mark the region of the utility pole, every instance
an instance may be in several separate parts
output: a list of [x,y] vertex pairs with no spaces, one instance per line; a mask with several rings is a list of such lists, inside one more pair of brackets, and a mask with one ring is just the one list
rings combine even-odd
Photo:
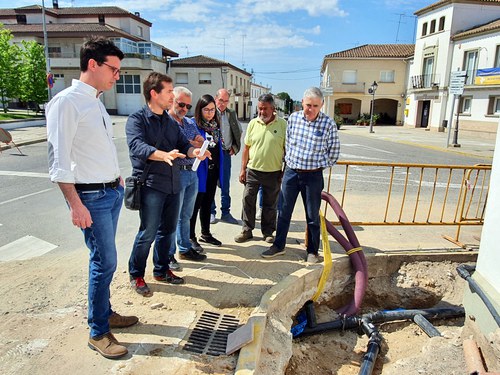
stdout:
[[42,0],[42,23],[43,27],[44,47],[44,51],[46,62],[46,67],[47,85],[48,97],[48,101],[50,101],[52,97],[51,88],[48,81],[50,72],[50,63],[48,51],[48,42],[46,26],[45,11],[44,0]]

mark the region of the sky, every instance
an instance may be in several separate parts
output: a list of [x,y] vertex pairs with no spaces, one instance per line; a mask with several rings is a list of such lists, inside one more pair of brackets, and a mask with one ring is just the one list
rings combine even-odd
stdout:
[[[309,2],[302,0],[147,0],[143,1],[133,0],[59,0],[59,7],[115,5],[131,12],[140,12],[141,17],[152,23],[151,40],[177,52],[180,57],[203,55],[226,61],[253,74],[253,82],[271,88],[272,93],[286,92],[295,100],[300,100],[304,91],[311,86],[319,86],[321,66],[325,55],[354,48],[366,44],[414,43],[416,20],[414,12],[438,0],[313,0]],[[0,0],[0,8],[8,8],[37,4],[41,5],[42,0]],[[52,0],[45,0],[45,7],[52,7]]]

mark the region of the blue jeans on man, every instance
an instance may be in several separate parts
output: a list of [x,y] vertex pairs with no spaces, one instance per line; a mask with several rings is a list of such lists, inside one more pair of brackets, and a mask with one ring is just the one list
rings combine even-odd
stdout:
[[320,220],[319,213],[321,202],[321,193],[324,187],[324,182],[322,170],[302,172],[296,171],[287,167],[283,177],[281,194],[282,202],[282,208],[279,210],[276,234],[274,245],[281,250],[285,248],[286,241],[295,204],[300,192],[306,213],[307,233],[307,253],[318,254],[320,238]]
[[93,222],[91,227],[81,230],[84,234],[85,242],[90,251],[88,294],[88,323],[90,327],[90,336],[94,338],[108,333],[110,329],[108,319],[112,313],[110,301],[110,285],[117,266],[117,254],[115,240],[119,215],[122,206],[124,189],[120,185],[116,188],[107,188],[95,191],[77,191],[82,202],[89,211]]
[[145,270],[151,244],[155,241],[153,259],[154,268],[153,273],[154,276],[165,276],[169,268],[169,254],[171,249],[175,249],[175,235],[178,218],[176,217],[179,210],[179,194],[168,194],[154,189],[144,185],[141,191],[141,207],[139,213],[141,222],[138,233],[135,239],[131,255],[129,261],[129,273],[132,278],[144,277]]
[[[179,217],[176,230],[177,245],[181,254],[187,252],[191,248],[190,235],[190,221],[198,192],[198,178],[197,173],[190,170],[184,170],[180,169],[180,182],[179,203],[180,201],[179,210]],[[170,252],[170,256],[175,256],[175,246]]]
[[[230,192],[231,163],[231,156],[228,150],[223,150],[223,178],[221,190],[221,217],[229,214],[230,212],[231,201]],[[211,214],[214,215],[216,214],[216,209],[215,198],[211,208]]]

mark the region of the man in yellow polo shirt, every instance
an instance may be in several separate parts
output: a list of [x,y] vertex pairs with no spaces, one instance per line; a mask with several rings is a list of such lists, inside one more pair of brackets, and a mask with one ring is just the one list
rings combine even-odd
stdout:
[[271,244],[274,240],[273,234],[276,228],[276,210],[282,175],[282,167],[285,147],[286,121],[276,115],[273,95],[263,93],[258,100],[258,117],[251,120],[248,126],[244,141],[244,147],[242,155],[242,164],[239,179],[241,183],[245,185],[243,196],[243,206],[242,219],[243,223],[242,232],[235,237],[235,242],[241,243],[253,238],[252,231],[255,227],[256,201],[259,186],[262,186],[263,201],[262,205],[261,228],[264,240]]

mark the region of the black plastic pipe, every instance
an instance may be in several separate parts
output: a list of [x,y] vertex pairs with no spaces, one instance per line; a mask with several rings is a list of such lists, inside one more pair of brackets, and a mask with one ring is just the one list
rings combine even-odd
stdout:
[[419,309],[380,311],[363,315],[363,319],[367,319],[374,323],[386,322],[398,320],[412,320],[416,314],[420,314],[428,319],[445,318],[451,318],[460,317],[465,315],[465,311],[463,307],[451,307],[447,308],[441,308]]
[[456,269],[458,273],[463,279],[467,281],[472,290],[477,293],[477,294],[481,299],[487,308],[497,324],[500,328],[500,317],[498,312],[491,302],[486,294],[482,290],[480,286],[471,276],[471,272],[475,272],[475,266],[463,264],[457,267]]
[[367,350],[363,358],[359,373],[359,375],[368,375],[372,374],[376,361],[379,352],[381,347],[382,337],[379,332],[377,328],[370,322],[366,320],[362,319],[361,327],[364,333],[369,337],[369,341],[367,345]]
[[[417,315],[430,319],[437,318],[452,318],[464,316],[466,311],[461,307],[451,307],[449,308],[415,309],[407,310],[380,311],[359,316],[346,316],[331,322],[322,323],[310,322],[313,324],[308,323],[304,330],[299,334],[295,336],[295,338],[323,332],[330,330],[345,330],[359,327],[369,338],[366,352],[361,365],[359,375],[371,375],[381,346],[382,337],[373,323],[387,322],[398,320],[411,320]],[[307,306],[306,315],[315,317],[314,311],[311,315],[312,304]],[[316,323],[314,327],[310,326]]]
[[413,319],[414,322],[430,337],[438,337],[442,336],[439,330],[422,315],[420,314],[416,314]]

